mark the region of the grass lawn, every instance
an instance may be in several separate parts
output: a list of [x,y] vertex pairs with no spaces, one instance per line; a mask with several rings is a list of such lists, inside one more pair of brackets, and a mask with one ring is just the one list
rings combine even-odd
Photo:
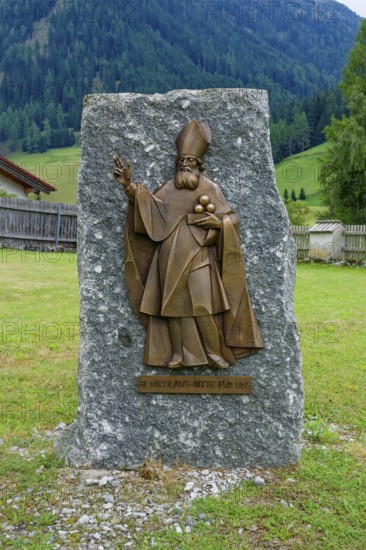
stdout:
[[76,385],[75,374],[79,327],[79,303],[76,266],[76,254],[22,252],[0,248],[1,261],[0,266],[0,291],[2,307],[1,362],[0,373],[3,407],[0,428],[0,437],[16,434],[22,437],[34,426],[44,428],[52,426],[55,420],[60,422],[70,418],[68,411],[71,402],[76,403]]
[[[197,499],[190,507],[189,514],[197,519],[203,512],[207,519],[197,521],[190,533],[178,533],[172,527],[163,525],[153,518],[135,537],[136,548],[151,548],[154,540],[157,548],[204,549],[212,550],[240,548],[304,548],[365,550],[366,546],[366,401],[365,397],[366,353],[364,344],[366,295],[366,270],[356,267],[336,267],[318,264],[298,264],[295,296],[295,308],[300,329],[306,394],[304,446],[301,462],[297,467],[271,470],[273,480],[262,488],[247,482],[235,490],[216,498]],[[34,503],[27,497],[15,509],[8,495],[19,494],[21,488],[43,487],[42,506],[50,499],[46,488],[59,482],[60,463],[53,453],[52,441],[41,436],[62,421],[69,423],[74,419],[77,397],[76,386],[79,306],[77,280],[76,256],[71,254],[42,254],[1,249],[2,259],[0,270],[2,313],[1,365],[1,396],[0,457],[0,479],[5,489],[0,495],[0,522],[10,522],[17,529],[28,525],[38,543],[29,543],[28,548],[47,548],[48,527],[55,520],[45,511],[34,520]],[[64,547],[78,548],[78,535],[75,529],[68,544],[55,540]],[[11,547],[22,548],[26,545],[21,539]],[[12,451],[15,446],[24,451],[24,457]],[[8,544],[0,533],[0,543]]]

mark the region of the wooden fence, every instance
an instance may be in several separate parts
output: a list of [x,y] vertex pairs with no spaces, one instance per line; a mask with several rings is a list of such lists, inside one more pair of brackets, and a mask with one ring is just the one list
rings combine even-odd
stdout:
[[76,205],[17,199],[15,198],[0,198],[0,243],[4,246],[10,246],[22,248],[42,247],[43,246],[61,247],[69,249],[76,249],[77,241],[77,209]]
[[292,226],[292,235],[295,241],[297,248],[297,259],[302,260],[309,256],[310,236],[309,231],[308,233],[309,227],[307,226]]
[[344,254],[347,259],[357,260],[361,260],[366,258],[366,226],[362,225],[346,225],[345,228],[345,241]]
[[[341,259],[348,260],[355,260],[357,261],[366,259],[366,225],[346,225],[344,231],[345,244],[341,254]],[[301,260],[309,257],[310,240],[309,227],[307,226],[292,226],[292,234],[297,247],[297,259]]]
[[[72,250],[77,248],[77,209],[76,205],[25,200],[10,198],[0,198],[0,245],[23,248],[42,247],[62,247]],[[347,225],[344,230],[345,244],[342,254],[345,260],[361,260],[366,259],[366,225]],[[308,226],[292,226],[292,234],[297,246],[297,259],[309,258],[310,236]]]

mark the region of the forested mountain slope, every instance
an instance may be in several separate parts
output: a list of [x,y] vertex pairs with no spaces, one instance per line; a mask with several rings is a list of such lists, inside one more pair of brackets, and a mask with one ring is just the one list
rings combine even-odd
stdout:
[[1,139],[15,149],[21,146],[28,151],[73,144],[72,131],[79,129],[83,95],[95,92],[163,92],[174,88],[257,87],[269,89],[273,114],[290,98],[304,98],[337,83],[361,20],[347,8],[336,2],[321,2],[276,0],[205,2],[198,0],[137,0],[128,1],[110,0],[106,3],[101,0],[48,0],[42,3],[37,0],[0,0],[0,121]]

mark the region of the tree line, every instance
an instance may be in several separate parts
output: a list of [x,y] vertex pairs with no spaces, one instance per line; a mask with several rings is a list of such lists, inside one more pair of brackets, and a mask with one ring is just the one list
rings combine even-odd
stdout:
[[[11,150],[20,149],[31,152],[72,144],[75,132],[80,130],[82,99],[85,94],[100,92],[118,92],[162,93],[171,89],[188,88],[200,89],[216,87],[237,88],[253,87],[268,89],[270,98],[274,154],[276,159],[312,144],[318,131],[321,116],[311,98],[339,80],[342,66],[359,24],[359,18],[342,8],[337,23],[329,25],[325,10],[317,20],[311,11],[296,12],[295,8],[289,10],[285,0],[278,0],[279,7],[271,18],[264,12],[256,18],[250,17],[248,10],[238,9],[238,2],[225,2],[224,13],[217,3],[203,3],[197,0],[139,0],[129,3],[111,0],[107,4],[99,0],[72,0],[62,3],[50,0],[43,4],[36,0],[0,0],[1,15],[0,24],[0,139]],[[283,9],[287,18],[295,18],[296,26],[283,19]]]
[[337,87],[319,93],[311,98],[306,98],[302,101],[293,101],[277,109],[272,115],[270,126],[273,157],[276,163],[280,161],[284,158],[303,151],[324,142],[325,140],[324,128],[331,122],[332,116],[339,117],[347,113],[347,108],[342,95],[341,90]]

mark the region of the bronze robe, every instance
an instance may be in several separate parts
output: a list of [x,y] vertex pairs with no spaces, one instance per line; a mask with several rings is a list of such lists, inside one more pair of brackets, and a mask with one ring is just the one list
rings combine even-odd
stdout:
[[[125,191],[130,200],[125,235],[125,278],[130,301],[134,309],[147,328],[144,356],[144,363],[154,366],[166,366],[173,354],[167,321],[169,317],[181,318],[181,329],[183,345],[183,366],[193,366],[209,364],[202,336],[194,317],[213,315],[219,329],[221,356],[232,364],[236,357],[241,357],[263,348],[263,342],[247,291],[244,265],[239,236],[239,218],[232,211],[216,184],[202,175],[196,190],[177,189],[173,180],[167,181],[153,195],[139,184],[131,184]],[[222,220],[222,229],[206,229],[193,225],[194,220],[205,215],[194,213],[194,208],[201,194],[207,194],[216,208],[215,215]]]

